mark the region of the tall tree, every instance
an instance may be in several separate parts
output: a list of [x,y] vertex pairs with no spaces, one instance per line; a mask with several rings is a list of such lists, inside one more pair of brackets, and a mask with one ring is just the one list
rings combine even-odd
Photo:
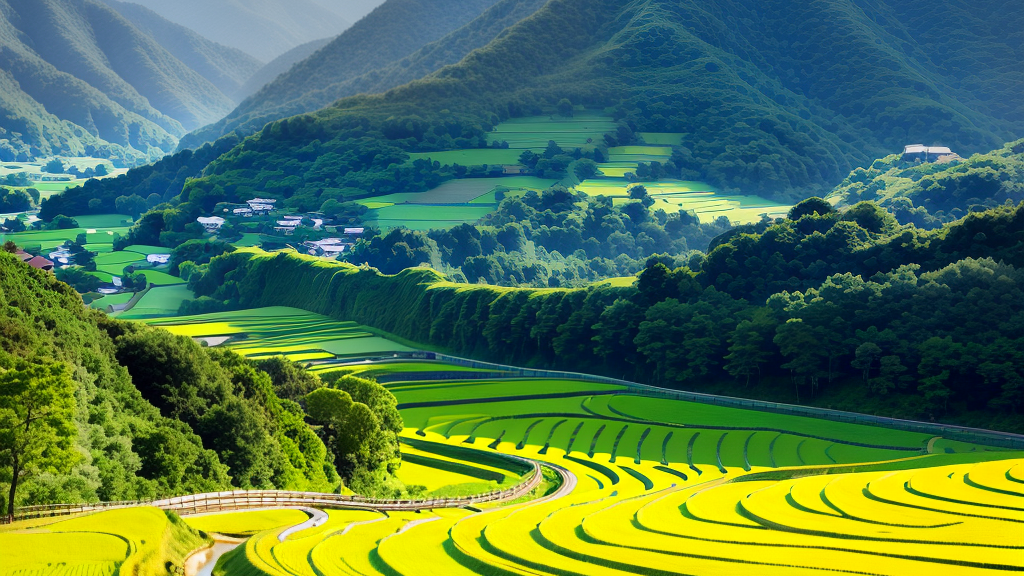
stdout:
[[7,507],[8,517],[13,520],[18,487],[22,480],[43,470],[68,473],[79,456],[73,448],[76,429],[74,422],[75,404],[74,392],[75,386],[65,365],[54,362],[33,362],[17,359],[0,366],[0,459],[0,464],[9,469],[11,478]]

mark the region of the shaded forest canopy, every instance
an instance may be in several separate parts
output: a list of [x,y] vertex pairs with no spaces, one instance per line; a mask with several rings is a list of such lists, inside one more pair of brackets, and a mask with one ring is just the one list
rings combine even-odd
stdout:
[[215,258],[189,281],[201,298],[182,311],[284,305],[356,321],[451,352],[507,363],[594,372],[666,386],[715,391],[730,379],[750,386],[730,392],[785,401],[828,401],[833,407],[1020,431],[1020,420],[1012,416],[1024,406],[1024,357],[1024,306],[1024,204],[979,212],[931,232],[897,225],[893,217],[869,202],[839,214],[815,198],[797,206],[789,219],[722,238],[704,259],[673,270],[652,258],[634,287],[597,286],[584,289],[536,289],[454,284],[432,269],[414,268],[389,277],[373,269],[314,259],[293,253],[268,254],[257,249],[243,249]]

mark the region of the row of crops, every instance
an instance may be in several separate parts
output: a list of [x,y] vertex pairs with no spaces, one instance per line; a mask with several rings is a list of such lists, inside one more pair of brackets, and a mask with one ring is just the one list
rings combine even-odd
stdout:
[[[1024,571],[1024,455],[927,434],[639,396],[620,386],[560,379],[512,378],[501,372],[483,375],[441,363],[404,359],[385,362],[365,362],[329,367],[381,379],[396,396],[406,425],[402,480],[440,494],[457,486],[479,490],[516,482],[519,475],[499,458],[500,453],[541,461],[550,467],[544,486],[528,498],[470,508],[399,512],[329,510],[327,523],[293,533],[284,530],[306,519],[298,511],[257,511],[188,518],[187,523],[206,532],[252,537],[219,559],[216,574],[310,575],[329,574],[688,574],[808,575],[829,572],[881,575],[934,574],[994,574]],[[39,528],[44,534],[19,531],[0,534],[0,540],[16,536],[38,544],[44,538],[64,538],[58,524]],[[97,559],[88,573],[112,574],[119,561]],[[104,514],[89,516],[96,532]],[[9,564],[0,561],[0,574],[13,574]]]

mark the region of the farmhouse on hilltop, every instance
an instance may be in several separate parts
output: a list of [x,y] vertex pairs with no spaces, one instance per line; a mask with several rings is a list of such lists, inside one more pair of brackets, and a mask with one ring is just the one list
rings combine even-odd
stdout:
[[934,146],[930,147],[919,144],[905,146],[902,158],[903,161],[912,162],[916,161],[929,162],[945,162],[960,159],[959,155],[952,152],[950,148]]

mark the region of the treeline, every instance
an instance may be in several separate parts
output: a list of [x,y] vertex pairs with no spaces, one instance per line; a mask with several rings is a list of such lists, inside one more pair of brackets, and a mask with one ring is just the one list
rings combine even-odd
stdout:
[[[853,216],[837,216],[821,200],[797,205],[790,220],[723,239],[703,261],[673,270],[653,258],[631,288],[602,286],[570,290],[512,289],[449,283],[436,271],[419,267],[388,277],[373,270],[283,253],[242,250],[215,258],[189,283],[201,297],[192,306],[203,310],[274,305],[292,306],[362,323],[451,352],[495,361],[583,371],[688,389],[721,390],[723,381],[738,382],[732,392],[778,400],[825,403],[834,407],[907,417],[962,422],[1020,431],[1020,422],[1012,416],[1024,406],[1024,360],[1018,352],[1024,348],[1024,250],[1024,205],[976,213],[933,233],[910,229],[889,237],[874,231],[873,220],[857,213],[885,214],[868,203]],[[777,238],[791,238],[798,251],[816,249],[834,228],[841,230],[849,248],[812,262],[794,288],[777,290],[757,279],[774,264],[782,275],[789,264],[781,254],[768,257],[736,250],[741,245],[766,246]],[[870,277],[853,273],[871,258],[876,260]],[[734,282],[739,277],[751,282],[744,288]],[[723,262],[732,273],[716,271]]]
[[563,287],[580,286],[599,279],[632,275],[642,270],[648,257],[661,254],[669,261],[688,262],[689,258],[701,258],[697,251],[706,251],[712,239],[731,228],[727,217],[705,224],[688,212],[668,214],[663,210],[651,211],[654,201],[641,184],[630,188],[630,201],[616,206],[610,197],[592,197],[557,186],[538,194],[532,190],[521,197],[507,198],[477,226],[465,224],[452,229],[423,232],[398,229],[360,241],[345,260],[357,264],[368,264],[387,274],[395,274],[406,268],[428,263],[461,282],[508,286]]
[[903,162],[901,154],[875,160],[868,168],[857,168],[833,190],[829,197],[837,197],[847,204],[852,205],[865,200],[875,201],[892,212],[899,222],[921,228],[932,229],[960,218],[968,212],[990,208],[1006,203],[1014,204],[1024,199],[1024,140],[1017,140],[989,153],[973,155],[966,159],[942,163]]
[[0,481],[9,495],[12,481],[18,482],[10,498],[0,504],[0,513],[9,513],[12,505],[144,499],[235,488],[269,488],[333,491],[344,485],[361,493],[397,495],[404,489],[391,475],[400,460],[396,436],[402,425],[392,396],[382,386],[350,377],[328,383],[281,358],[252,363],[230,352],[205,348],[185,337],[175,337],[166,331],[121,321],[84,307],[78,293],[49,274],[30,268],[9,254],[0,253]]

